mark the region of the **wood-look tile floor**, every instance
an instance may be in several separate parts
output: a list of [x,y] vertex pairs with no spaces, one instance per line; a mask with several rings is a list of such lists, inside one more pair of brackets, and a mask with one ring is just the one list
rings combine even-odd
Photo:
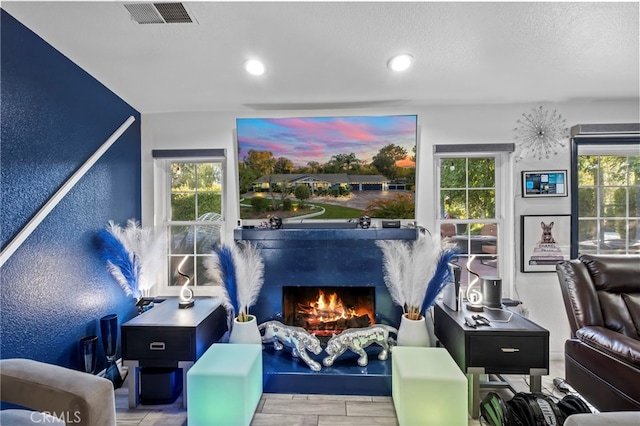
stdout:
[[[398,425],[392,397],[284,394],[272,394],[264,393],[260,401],[250,425],[255,426],[351,426],[359,425],[378,426]],[[173,404],[163,405],[141,405],[134,409],[128,409],[128,392],[126,385],[116,391],[117,426],[187,426],[187,412],[182,407],[182,399],[180,396]],[[554,388],[552,381],[554,377],[564,377],[564,364],[562,360],[550,362],[550,374],[542,379],[543,393],[563,397]],[[516,391],[529,392],[528,376],[504,376]],[[477,426],[481,424],[479,420],[469,418],[468,426]]]

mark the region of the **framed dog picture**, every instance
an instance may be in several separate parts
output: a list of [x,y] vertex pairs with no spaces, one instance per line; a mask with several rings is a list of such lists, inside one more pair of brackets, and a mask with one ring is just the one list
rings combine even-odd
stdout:
[[570,258],[570,215],[522,215],[521,220],[521,272],[525,273],[534,272],[555,272],[555,265],[559,262]]

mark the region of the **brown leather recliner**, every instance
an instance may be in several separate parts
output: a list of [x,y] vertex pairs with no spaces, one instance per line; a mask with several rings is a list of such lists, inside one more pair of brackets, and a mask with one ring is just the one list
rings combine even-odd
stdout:
[[571,338],[565,342],[565,380],[599,411],[617,411],[640,410],[640,256],[582,255],[577,259],[560,262],[556,268],[571,329]]

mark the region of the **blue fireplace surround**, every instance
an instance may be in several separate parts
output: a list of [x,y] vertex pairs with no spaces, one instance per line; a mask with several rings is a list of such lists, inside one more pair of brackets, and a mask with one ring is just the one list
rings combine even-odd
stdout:
[[[383,279],[382,252],[376,245],[376,240],[415,240],[417,235],[416,228],[384,229],[236,229],[233,236],[236,241],[251,241],[261,249],[265,264],[263,287],[256,305],[250,309],[260,323],[270,320],[284,321],[282,317],[283,286],[366,286],[375,288],[375,322],[398,327],[402,311],[392,301]],[[369,362],[366,367],[357,366],[357,356],[348,351],[337,360],[332,367],[322,367],[321,372],[314,372],[302,361],[292,358],[290,351],[277,352],[267,345],[263,354],[264,392],[273,393],[332,394],[386,396],[391,395],[391,360],[381,361],[376,358],[381,348],[375,344],[368,348]],[[327,354],[323,352],[313,358],[320,362]]]

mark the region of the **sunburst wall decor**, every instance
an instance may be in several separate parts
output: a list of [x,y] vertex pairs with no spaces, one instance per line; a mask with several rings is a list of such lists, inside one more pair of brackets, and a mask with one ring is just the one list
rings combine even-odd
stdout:
[[520,151],[516,161],[519,161],[527,157],[536,157],[540,160],[544,158],[549,159],[551,154],[558,155],[558,149],[566,146],[565,140],[567,139],[569,130],[566,126],[566,120],[555,109],[551,114],[541,106],[538,108],[534,108],[530,114],[522,113],[523,118],[516,121],[520,125],[514,129],[516,135],[515,139]]

